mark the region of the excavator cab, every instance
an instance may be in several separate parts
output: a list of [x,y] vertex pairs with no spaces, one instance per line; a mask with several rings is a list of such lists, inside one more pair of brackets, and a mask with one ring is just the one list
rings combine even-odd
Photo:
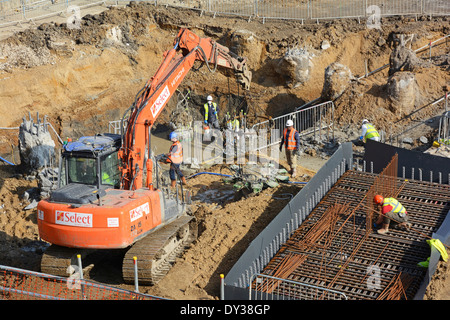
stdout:
[[112,134],[98,134],[100,135],[83,137],[76,141],[65,144],[62,153],[60,164],[60,172],[58,189],[51,193],[50,201],[75,204],[86,204],[95,202],[104,194],[107,188],[119,188],[120,179],[119,160],[118,153],[121,143],[121,139],[120,135]]

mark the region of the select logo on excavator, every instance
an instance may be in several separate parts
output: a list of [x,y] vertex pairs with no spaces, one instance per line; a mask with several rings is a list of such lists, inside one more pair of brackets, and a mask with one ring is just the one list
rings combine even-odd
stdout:
[[170,92],[167,85],[166,85],[150,109],[153,116],[154,117],[156,117],[159,112],[165,104],[166,102],[170,97]]
[[73,226],[86,227],[92,227],[92,214],[79,213],[75,212],[57,211],[55,213],[55,222],[56,224]]
[[131,222],[132,222],[142,217],[143,217],[144,213],[147,215],[150,212],[148,203],[143,203],[145,204],[141,205],[134,209],[130,210],[130,218]]

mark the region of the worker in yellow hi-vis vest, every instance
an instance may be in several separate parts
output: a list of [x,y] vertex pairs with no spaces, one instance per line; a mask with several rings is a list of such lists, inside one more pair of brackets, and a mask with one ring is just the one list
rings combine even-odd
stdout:
[[204,121],[205,125],[214,129],[220,129],[219,124],[218,116],[219,110],[217,103],[213,102],[213,99],[211,95],[208,95],[207,99],[207,103],[204,104]]
[[366,119],[365,118],[362,122],[362,134],[360,138],[365,144],[367,140],[381,141],[380,140],[380,135],[373,125]]
[[384,234],[388,232],[391,221],[392,219],[394,223],[396,223],[398,227],[409,230],[412,224],[408,222],[408,213],[405,208],[397,199],[393,198],[385,198],[380,195],[375,195],[374,200],[374,204],[381,207],[381,211],[379,216],[375,223],[377,226],[382,224],[381,228],[376,231],[380,234]]

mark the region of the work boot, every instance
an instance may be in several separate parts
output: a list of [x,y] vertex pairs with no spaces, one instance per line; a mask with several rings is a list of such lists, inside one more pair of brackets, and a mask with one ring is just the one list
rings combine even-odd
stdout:
[[297,173],[295,168],[291,170],[292,174],[291,172],[291,177],[295,177]]
[[388,224],[383,224],[382,228],[378,229],[377,232],[379,234],[384,234],[388,233],[389,230],[387,229],[389,228]]
[[187,182],[185,177],[183,177],[185,176],[181,177],[181,180],[183,185],[187,185]]
[[174,188],[176,187],[176,180],[171,180],[171,187]]

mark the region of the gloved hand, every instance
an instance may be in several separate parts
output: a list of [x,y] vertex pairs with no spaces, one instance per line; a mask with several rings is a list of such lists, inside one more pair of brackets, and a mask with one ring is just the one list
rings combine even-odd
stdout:
[[299,149],[295,149],[294,151],[294,155],[299,156],[300,156],[300,150]]
[[207,124],[208,123],[207,120],[204,120],[204,123]]
[[359,140],[363,140],[363,136],[361,136],[360,135]]

